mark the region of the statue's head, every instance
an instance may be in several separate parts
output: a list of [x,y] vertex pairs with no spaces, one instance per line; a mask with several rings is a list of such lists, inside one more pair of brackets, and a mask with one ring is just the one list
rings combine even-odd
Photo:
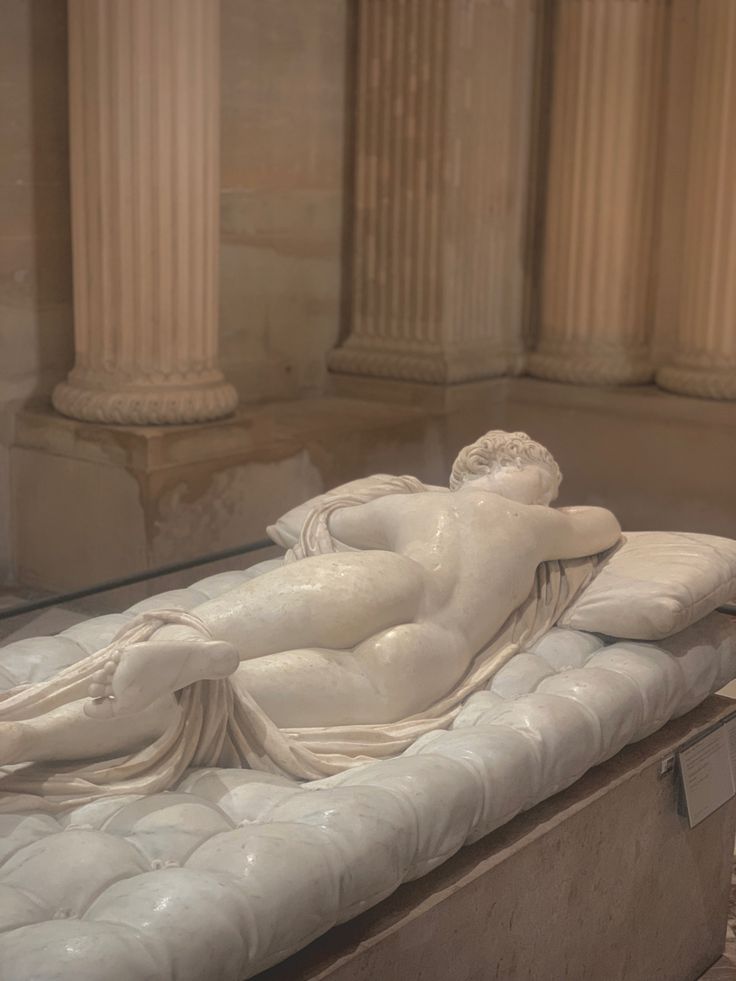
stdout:
[[452,491],[470,485],[474,488],[483,489],[526,504],[548,505],[557,497],[562,477],[559,467],[547,449],[522,432],[509,433],[498,430],[489,432],[459,453],[453,465],[449,486]]

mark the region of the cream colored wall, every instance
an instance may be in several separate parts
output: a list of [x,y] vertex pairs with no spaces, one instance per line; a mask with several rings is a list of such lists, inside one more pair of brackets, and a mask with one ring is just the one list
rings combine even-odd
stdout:
[[66,8],[60,0],[5,0],[0,15],[0,277],[0,581],[10,565],[9,504],[9,450],[14,406],[31,396],[48,394],[55,383],[63,378],[73,361],[66,76]]
[[[334,346],[338,335],[344,167],[345,86],[348,0],[222,0],[222,109],[221,348],[223,365],[245,400],[292,396],[322,388],[326,352]],[[7,0],[2,6],[0,107],[3,121],[0,161],[1,226],[0,307],[2,401],[47,393],[72,365],[71,275],[68,178],[66,8],[62,0]]]
[[552,451],[565,475],[558,505],[599,505],[614,510],[624,530],[680,530],[736,538],[736,508],[733,501],[736,484],[736,413],[732,404],[673,395],[650,386],[595,387],[564,385],[526,378],[511,381],[504,426],[527,431]]
[[[348,178],[345,147],[351,145],[347,65],[354,61],[349,20],[353,0],[222,0],[222,105],[221,364],[246,401],[293,398],[319,392],[325,382],[325,356],[337,340],[341,316],[341,284]],[[28,397],[47,394],[73,363],[66,92],[66,13],[64,0],[4,0],[0,12],[0,485],[0,582],[10,568],[8,464],[12,409]],[[604,502],[620,513],[629,528],[664,525],[734,535],[733,403],[708,409],[699,401],[666,396],[653,387],[634,393],[585,389],[524,380],[513,384],[514,397],[482,398],[471,411],[455,413],[447,426],[447,457],[486,426],[522,426],[560,455],[566,473],[566,500]],[[385,440],[392,441],[395,394],[370,395],[357,376],[342,376],[342,396],[385,400]],[[426,449],[421,435],[412,451],[401,443],[405,471],[419,470]],[[399,400],[419,405],[429,389],[440,389],[439,399],[452,398],[457,386],[421,386]],[[672,278],[662,274],[660,290],[671,313],[678,307]],[[683,175],[664,194],[664,204],[681,196]],[[682,29],[673,39],[673,56],[684,62]],[[675,226],[663,223],[663,238],[676,239]],[[669,156],[680,160],[669,135],[666,140]],[[677,11],[694,0],[676,0]],[[325,485],[339,474],[323,474]]]
[[246,400],[292,397],[322,389],[326,354],[336,344],[339,324],[343,206],[346,46],[348,0],[222,0],[222,16],[221,364]]
[[[290,397],[317,392],[323,385],[326,353],[336,343],[339,321],[348,0],[222,0],[221,295],[221,363],[245,401]],[[8,450],[15,407],[30,397],[46,397],[73,365],[73,333],[68,174],[66,4],[61,0],[4,0],[0,14],[0,405],[0,582],[10,570]]]
[[0,38],[0,207],[2,215],[0,226],[0,333],[3,355],[0,365],[3,402],[48,389],[70,366],[74,354],[71,338],[72,316],[66,80],[66,21],[64,5],[52,0],[13,0],[3,5]]

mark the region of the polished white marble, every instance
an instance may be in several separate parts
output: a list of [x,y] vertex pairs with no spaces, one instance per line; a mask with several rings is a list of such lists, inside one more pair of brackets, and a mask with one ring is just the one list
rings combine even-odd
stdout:
[[[61,981],[142,981],[151,977],[239,981],[280,960],[332,926],[379,902],[401,883],[424,875],[458,850],[576,780],[587,769],[687,711],[736,674],[736,634],[728,617],[714,613],[686,633],[658,644],[619,642],[608,644],[589,634],[555,627],[497,673],[487,689],[472,695],[449,729],[429,732],[398,758],[365,764],[329,778],[304,783],[264,772],[227,768],[192,769],[171,792],[102,798],[51,815],[30,799],[14,813],[0,813],[0,961],[8,977]],[[5,686],[53,670],[115,626],[105,616],[53,637],[22,641],[1,650]],[[195,583],[188,601],[212,594],[250,571]],[[177,591],[176,601],[185,605],[188,591]]]
[[0,831],[0,962],[7,977],[62,981],[144,981],[153,977],[236,981],[253,975],[436,867],[456,851],[578,779],[585,771],[687,711],[736,676],[736,629],[732,618],[700,606],[698,622],[657,643],[608,638],[554,624],[596,582],[601,550],[620,544],[618,523],[602,508],[552,509],[560,473],[546,451],[514,434],[491,434],[459,456],[450,489],[427,488],[412,478],[378,477],[328,494],[273,526],[289,550],[286,561],[216,576],[140,603],[125,612],[78,623],[55,637],[23,639],[0,650]]

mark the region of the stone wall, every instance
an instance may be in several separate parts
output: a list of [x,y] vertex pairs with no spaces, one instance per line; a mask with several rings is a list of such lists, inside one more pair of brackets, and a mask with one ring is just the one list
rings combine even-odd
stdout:
[[[76,506],[92,563],[72,570],[75,583],[101,576],[100,545],[114,495],[100,490],[114,471],[141,533],[126,535],[127,564],[115,540],[108,542],[106,576],[253,537],[283,503],[378,466],[422,474],[489,427],[524,428],[556,452],[567,475],[564,503],[605,503],[631,528],[669,526],[736,536],[733,508],[736,351],[734,271],[736,214],[728,180],[733,153],[733,53],[736,49],[735,0],[553,0],[220,0],[221,124],[219,363],[245,403],[237,416],[211,427],[138,433],[87,423],[65,425],[43,405],[16,416],[22,402],[45,399],[74,362],[69,210],[66,3],[62,0],[5,0],[0,39],[0,582],[12,566],[38,585],[63,586],[60,570],[42,570],[68,509]],[[117,446],[119,441],[174,447],[173,457],[85,456],[79,446]],[[12,496],[17,554],[11,564],[9,509]],[[252,412],[266,428],[249,444]],[[118,40],[133,64],[135,49],[124,32]],[[88,85],[93,114],[100,86]],[[175,6],[154,7],[160,23]],[[11,441],[15,495],[9,491]]]
[[336,344],[339,324],[343,209],[346,52],[348,0],[224,0],[222,7],[222,72],[221,321],[220,362],[246,401],[291,397],[322,390],[327,352]]
[[[344,160],[345,86],[348,0],[223,0],[221,12],[222,50],[221,242],[220,271],[221,362],[245,401],[295,397],[322,389],[327,353],[336,343],[339,328]],[[5,0],[0,35],[0,449],[0,582],[10,569],[9,454],[15,408],[29,398],[45,398],[70,369],[74,360],[70,229],[66,5],[64,0]]]
[[61,380],[74,362],[69,198],[66,28],[66,4],[57,0],[10,0],[3,4],[0,37],[0,265],[0,581],[10,565],[9,492],[9,455],[14,407],[31,396],[48,394],[55,383]]

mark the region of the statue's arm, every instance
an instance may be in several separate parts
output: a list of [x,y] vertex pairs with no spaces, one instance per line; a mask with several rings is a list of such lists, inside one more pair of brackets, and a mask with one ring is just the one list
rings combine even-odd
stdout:
[[393,539],[392,526],[383,498],[368,503],[341,508],[330,515],[328,521],[329,530],[334,537],[343,544],[356,549],[391,549]]
[[[396,493],[396,487],[388,488],[387,484],[398,479],[389,475],[376,474],[339,485],[326,492],[309,499],[286,512],[274,523],[267,527],[267,533],[274,542],[284,548],[291,548],[298,542],[305,520],[314,509],[336,497],[353,495],[359,497],[366,494],[366,504],[372,494],[376,499],[388,493]],[[449,493],[448,488],[425,484],[424,490],[428,491]]]
[[544,508],[539,510],[548,512],[540,517],[545,527],[542,537],[546,559],[558,559],[575,558],[593,555],[611,547],[619,541],[621,533],[619,522],[613,514],[606,509],[598,507],[572,507],[561,509]]

